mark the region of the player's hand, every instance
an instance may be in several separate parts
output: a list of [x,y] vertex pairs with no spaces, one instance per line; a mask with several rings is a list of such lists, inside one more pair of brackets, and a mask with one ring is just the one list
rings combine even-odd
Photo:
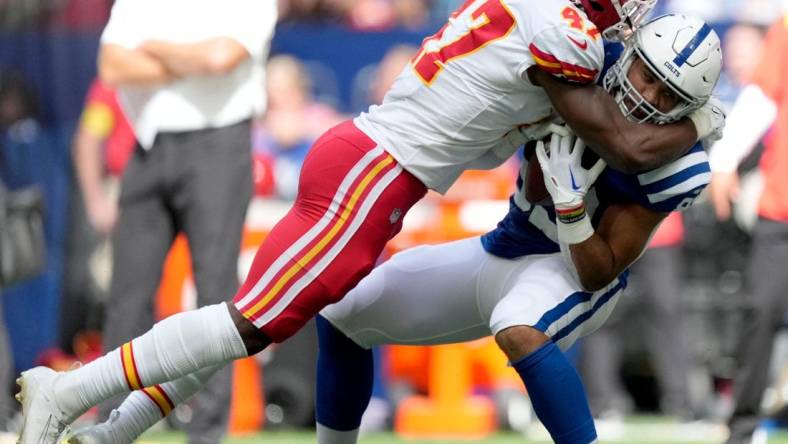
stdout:
[[712,143],[722,138],[726,117],[722,103],[716,97],[711,97],[702,107],[692,112],[689,117],[695,126],[697,134],[697,140],[702,140],[706,143]]
[[735,172],[713,172],[709,186],[709,191],[710,199],[713,205],[717,218],[722,221],[729,219],[731,215],[731,203],[738,199],[740,191],[738,174]]
[[581,163],[586,144],[571,132],[562,131],[562,133],[553,133],[551,137],[549,155],[545,149],[544,141],[538,141],[536,148],[536,154],[543,172],[545,185],[552,198],[554,204],[557,209],[572,209],[582,206],[584,197],[591,186],[607,165],[601,158],[589,169],[584,168]]

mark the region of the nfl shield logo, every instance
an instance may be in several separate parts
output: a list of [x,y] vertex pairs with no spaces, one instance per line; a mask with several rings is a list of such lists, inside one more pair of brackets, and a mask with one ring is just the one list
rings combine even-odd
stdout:
[[402,213],[401,209],[397,208],[395,208],[391,214],[389,219],[391,224],[396,224],[400,218]]

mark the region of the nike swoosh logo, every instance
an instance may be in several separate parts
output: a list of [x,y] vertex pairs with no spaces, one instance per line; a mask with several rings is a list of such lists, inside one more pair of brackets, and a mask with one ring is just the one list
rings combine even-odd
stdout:
[[570,172],[571,186],[574,191],[577,191],[581,189],[581,187],[576,184],[575,179],[572,171],[570,167],[569,172]]
[[575,39],[569,35],[565,36],[582,50],[586,50],[588,47],[588,42],[584,40],[584,41],[581,42]]

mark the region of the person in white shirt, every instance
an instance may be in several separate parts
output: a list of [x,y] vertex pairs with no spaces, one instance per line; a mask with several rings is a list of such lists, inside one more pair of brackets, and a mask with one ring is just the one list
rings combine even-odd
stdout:
[[[212,1],[208,0],[117,0],[101,39],[98,68],[102,81],[118,90],[120,103],[133,128],[138,145],[122,179],[118,221],[113,233],[113,274],[109,297],[105,306],[104,345],[109,351],[150,328],[154,324],[153,299],[161,278],[164,259],[177,234],[183,232],[189,241],[198,306],[216,304],[238,288],[237,263],[244,219],[252,191],[250,121],[265,108],[264,67],[277,17],[276,2],[251,0]],[[217,374],[204,393],[193,401],[193,418],[185,427],[191,443],[216,443],[225,433],[229,412],[231,374],[230,368]],[[113,405],[107,402],[102,407],[104,417]],[[164,413],[169,408],[161,403]]]

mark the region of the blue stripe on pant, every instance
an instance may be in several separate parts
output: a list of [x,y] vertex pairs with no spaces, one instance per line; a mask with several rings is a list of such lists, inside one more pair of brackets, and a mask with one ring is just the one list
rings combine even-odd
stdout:
[[[556,342],[569,335],[576,329],[593,316],[602,308],[618,293],[626,287],[629,270],[626,270],[617,278],[618,282],[599,297],[590,310],[583,312],[565,326],[552,335],[548,335]],[[563,318],[570,313],[572,309],[581,304],[589,302],[595,294],[587,292],[576,292],[569,296],[555,307],[544,314],[536,324],[535,328],[542,332],[546,333],[553,324]]]

